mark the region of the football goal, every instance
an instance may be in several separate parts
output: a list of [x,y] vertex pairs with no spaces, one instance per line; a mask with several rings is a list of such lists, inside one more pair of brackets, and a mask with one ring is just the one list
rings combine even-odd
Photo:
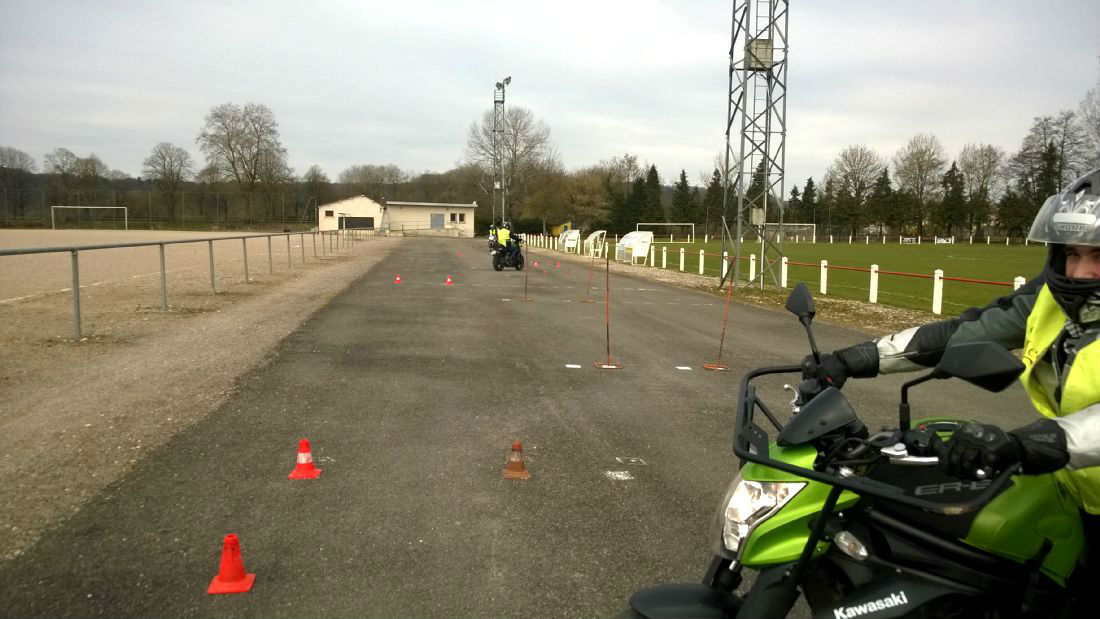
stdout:
[[649,231],[653,232],[653,244],[679,242],[694,243],[695,235],[695,223],[672,223],[642,222],[636,224],[636,231]]
[[816,243],[816,224],[808,223],[786,223],[781,224],[774,222],[764,224],[766,235],[770,238],[776,238],[777,231],[781,231],[783,242],[810,243]]
[[70,206],[60,205],[51,207],[51,229],[57,229],[59,225],[65,227],[99,227],[100,222],[109,222],[116,227],[119,222],[123,223],[123,228],[128,231],[128,207],[116,206]]

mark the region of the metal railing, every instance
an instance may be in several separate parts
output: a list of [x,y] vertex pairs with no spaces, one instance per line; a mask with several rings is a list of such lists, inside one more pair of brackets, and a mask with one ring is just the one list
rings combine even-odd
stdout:
[[143,242],[81,245],[61,247],[41,247],[10,249],[0,249],[0,257],[6,256],[27,255],[68,252],[71,256],[71,267],[75,337],[78,342],[81,338],[80,278],[79,255],[82,251],[159,246],[159,253],[161,300],[161,311],[168,311],[165,251],[165,245],[171,245],[204,242],[208,244],[210,282],[211,292],[217,292],[213,245],[215,241],[241,240],[245,283],[250,283],[247,240],[267,238],[269,272],[274,273],[272,238],[286,237],[288,268],[292,268],[291,236],[301,237],[301,258],[303,265],[306,261],[305,236],[310,235],[313,241],[313,256],[318,257],[317,241],[320,236],[322,256],[339,251],[353,244],[381,234],[377,229],[352,229],[288,233],[260,234]]

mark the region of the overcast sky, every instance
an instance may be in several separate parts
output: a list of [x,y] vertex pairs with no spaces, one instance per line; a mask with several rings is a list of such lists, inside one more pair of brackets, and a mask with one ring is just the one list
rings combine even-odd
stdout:
[[[572,170],[627,151],[655,164],[668,185],[684,167],[694,184],[724,147],[731,3],[712,1],[481,1],[235,2],[0,0],[0,143],[32,154],[42,171],[44,154],[63,146],[82,156],[94,152],[110,167],[137,176],[154,144],[167,140],[203,159],[194,142],[208,110],[221,103],[261,102],[274,110],[291,164],[298,175],[316,163],[333,179],[350,164],[391,163],[412,171],[447,171],[463,156],[468,126],[492,106],[493,82],[511,75],[506,104],[526,107],[547,124],[565,167]],[[828,0],[791,2],[788,100],[787,187],[820,175],[844,145],[865,143],[888,158],[915,132],[934,132],[953,157],[967,141],[993,143],[1015,152],[1035,116],[1073,109],[1100,78],[1100,1],[1096,0]]]

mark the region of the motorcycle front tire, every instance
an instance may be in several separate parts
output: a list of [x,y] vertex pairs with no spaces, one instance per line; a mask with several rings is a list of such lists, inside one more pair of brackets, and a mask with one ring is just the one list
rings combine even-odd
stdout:
[[493,267],[495,271],[502,271],[504,267],[503,260],[502,256],[499,253],[493,256]]
[[518,271],[522,271],[525,263],[524,258],[522,254],[517,256],[515,264],[515,269]]

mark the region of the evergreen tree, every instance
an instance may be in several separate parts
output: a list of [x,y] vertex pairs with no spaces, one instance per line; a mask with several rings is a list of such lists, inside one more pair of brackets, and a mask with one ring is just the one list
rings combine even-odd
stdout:
[[992,212],[992,203],[990,199],[989,190],[988,186],[981,186],[969,196],[968,202],[969,229],[970,233],[977,236],[983,235],[983,227],[988,221]]
[[998,205],[998,222],[1005,233],[1011,236],[1021,236],[1027,233],[1037,211],[1023,192],[1015,191],[1010,186],[1005,192]]
[[704,234],[713,234],[712,230],[719,229],[722,213],[722,203],[723,197],[722,178],[718,168],[713,170],[712,176],[705,193],[703,201]]
[[685,171],[682,168],[679,180],[674,188],[671,207],[673,221],[680,222],[696,223],[698,218],[697,190],[689,185]]
[[661,198],[662,196],[662,188],[659,176],[657,171],[655,165],[651,165],[646,175],[644,182],[644,197],[642,209],[644,219],[638,221],[657,222],[667,222]]
[[624,207],[625,218],[619,229],[622,234],[636,229],[636,224],[640,222],[649,221],[653,220],[646,218],[647,210],[648,193],[645,178],[640,176],[633,181],[631,190],[625,199],[625,209]]
[[956,163],[953,160],[951,168],[942,176],[941,185],[944,193],[936,212],[937,224],[947,237],[952,235],[957,227],[961,226],[965,222],[967,209],[963,176],[958,170]]
[[876,180],[869,199],[869,211],[873,221],[878,224],[880,234],[885,234],[885,229],[888,225],[891,229],[900,223],[897,200],[889,175],[889,166],[883,166],[882,172]]
[[784,222],[789,223],[804,223],[802,217],[801,196],[797,184],[791,189],[789,197],[785,206],[784,215]]
[[628,229],[631,216],[628,206],[626,194],[623,190],[619,181],[610,174],[604,178],[604,190],[609,207],[608,222],[609,231],[613,233]]
[[817,223],[817,200],[816,189],[813,178],[809,177],[804,186],[801,199],[802,215],[802,219],[804,223]]

